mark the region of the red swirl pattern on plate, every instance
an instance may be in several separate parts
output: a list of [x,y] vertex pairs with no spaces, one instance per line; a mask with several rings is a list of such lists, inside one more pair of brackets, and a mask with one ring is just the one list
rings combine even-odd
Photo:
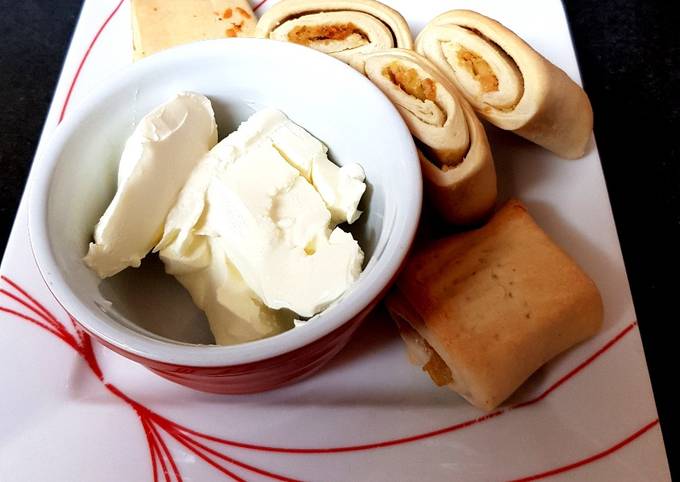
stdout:
[[[41,328],[63,341],[80,355],[95,375],[111,393],[129,405],[138,416],[148,444],[154,482],[162,480],[182,482],[182,475],[163,436],[172,438],[192,453],[227,477],[239,481],[244,480],[232,470],[236,467],[276,480],[287,481],[300,480],[292,476],[276,473],[241,461],[229,455],[227,451],[229,447],[256,451],[295,454],[325,454],[371,450],[406,444],[458,431],[485,422],[516,410],[528,407],[540,402],[595,361],[636,328],[637,322],[629,323],[611,339],[577,366],[558,379],[536,397],[503,409],[436,430],[393,439],[354,445],[330,447],[283,447],[248,443],[219,437],[191,429],[161,415],[128,396],[114,385],[107,382],[94,353],[90,336],[82,330],[74,319],[69,316],[70,328],[62,322],[30,293],[6,276],[0,276],[5,285],[0,290],[0,294],[17,304],[23,311],[0,304],[0,311]],[[604,458],[632,442],[657,425],[659,419],[654,419],[632,434],[619,442],[595,454],[575,462],[516,480],[523,481],[535,480],[575,469]],[[219,444],[224,448],[220,451],[206,445],[207,441]]]

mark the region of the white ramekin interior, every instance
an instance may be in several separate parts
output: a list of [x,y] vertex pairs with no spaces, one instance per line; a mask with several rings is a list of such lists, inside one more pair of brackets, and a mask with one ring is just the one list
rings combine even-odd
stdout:
[[[395,108],[371,82],[343,63],[313,50],[286,43],[252,39],[229,39],[182,46],[140,61],[87,98],[59,127],[30,175],[29,228],[32,247],[42,276],[57,299],[87,329],[108,342],[138,356],[169,363],[196,366],[226,366],[262,360],[300,348],[329,333],[351,319],[376,298],[394,276],[413,240],[420,212],[422,193],[421,174],[412,138]],[[366,172],[369,189],[363,202],[364,218],[352,228],[369,258],[361,277],[340,300],[305,325],[265,340],[225,347],[174,342],[142,328],[148,319],[187,321],[201,315],[170,277],[157,283],[152,270],[131,270],[103,283],[82,262],[94,225],[114,194],[117,164],[124,142],[141,116],[179,91],[198,91],[212,99],[222,137],[259,106],[277,107],[329,146],[332,159],[340,164],[352,161],[361,163]]]

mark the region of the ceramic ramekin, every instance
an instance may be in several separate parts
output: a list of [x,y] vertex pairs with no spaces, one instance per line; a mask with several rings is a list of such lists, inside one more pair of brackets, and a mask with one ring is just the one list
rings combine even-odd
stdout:
[[[33,170],[29,203],[29,229],[32,248],[43,278],[59,302],[90,334],[107,346],[171,380],[199,390],[224,393],[244,393],[270,389],[308,375],[337,353],[395,278],[413,240],[421,208],[422,187],[419,163],[411,136],[395,108],[371,82],[345,64],[316,51],[288,43],[253,39],[225,39],[181,46],[140,61],[97,90],[60,125]],[[305,325],[268,339],[234,346],[214,346],[199,344],[206,322],[177,282],[157,268],[130,269],[102,283],[82,262],[95,224],[114,194],[118,160],[125,141],[141,116],[179,91],[201,92],[212,100],[222,137],[261,105],[278,108],[329,146],[331,158],[339,164],[354,161],[364,166],[369,187],[363,201],[364,215],[351,229],[368,255],[362,276],[340,300]]]

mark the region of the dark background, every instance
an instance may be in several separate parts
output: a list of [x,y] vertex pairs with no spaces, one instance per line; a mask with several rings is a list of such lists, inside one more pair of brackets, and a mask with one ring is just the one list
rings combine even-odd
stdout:
[[[678,455],[677,444],[678,402],[672,394],[680,380],[678,360],[672,355],[680,350],[674,335],[680,320],[677,309],[680,269],[680,17],[672,2],[654,2],[638,0],[564,0],[586,90],[591,98],[595,113],[595,131],[633,294],[669,458]],[[0,205],[0,253],[4,249],[42,127],[81,5],[80,0],[0,0]]]

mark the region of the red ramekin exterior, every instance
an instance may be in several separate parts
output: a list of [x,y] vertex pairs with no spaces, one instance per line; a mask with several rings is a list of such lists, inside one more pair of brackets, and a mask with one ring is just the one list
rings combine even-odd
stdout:
[[378,298],[356,316],[332,332],[305,346],[281,355],[250,363],[229,366],[207,367],[179,365],[153,360],[139,356],[107,342],[92,334],[99,342],[116,352],[143,365],[153,372],[171,381],[200,391],[224,394],[246,394],[270,390],[301,379],[314,373],[338,353],[349,341],[352,335],[370,312],[378,303]]

